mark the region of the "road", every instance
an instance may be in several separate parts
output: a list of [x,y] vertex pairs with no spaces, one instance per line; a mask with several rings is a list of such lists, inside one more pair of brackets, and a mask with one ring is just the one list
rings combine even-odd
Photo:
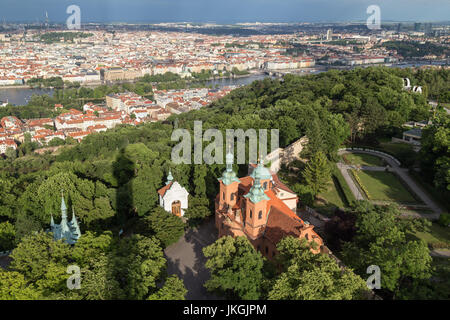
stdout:
[[204,284],[209,278],[209,272],[205,265],[206,259],[202,252],[203,248],[211,244],[217,240],[217,231],[214,224],[214,218],[210,218],[202,224],[196,229],[189,229],[179,241],[165,249],[165,254],[168,264],[167,271],[169,275],[176,274],[182,279],[188,292],[186,296],[186,300],[200,300],[221,299],[206,291]]

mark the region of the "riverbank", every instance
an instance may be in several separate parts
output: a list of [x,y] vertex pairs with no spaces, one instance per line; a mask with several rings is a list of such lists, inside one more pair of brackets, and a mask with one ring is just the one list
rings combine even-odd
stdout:
[[[191,79],[180,79],[189,83],[196,82],[212,81],[224,79],[237,79],[242,78],[249,77],[253,75],[261,75],[265,73],[262,71],[254,71],[247,74],[217,77],[209,77],[211,78],[201,80],[193,78]],[[137,79],[128,80],[106,81],[101,81],[80,83],[80,87],[95,87],[103,85],[111,85],[129,83],[134,83],[138,82],[141,78],[135,78]],[[0,86],[0,90],[5,89],[55,89],[54,87],[48,86],[49,87],[43,86],[32,86],[25,84],[21,85],[4,85]],[[156,85],[162,83],[166,82],[151,82],[152,85]],[[64,89],[72,87],[64,86]]]
[[[26,85],[19,86],[10,86],[0,87],[0,101],[9,101],[10,104],[15,105],[27,105],[32,95],[42,95],[46,94],[52,96],[55,91],[53,88],[37,88]],[[231,86],[240,86],[247,85],[257,80],[261,80],[267,77],[263,72],[258,70],[257,72],[252,72],[247,75],[242,75],[231,77],[213,77],[208,80],[199,81],[197,80],[185,80],[189,83],[201,82],[206,87],[210,87],[214,88],[217,86],[220,88]],[[138,80],[133,81],[117,81],[109,83],[90,83],[80,86],[88,88],[94,88],[100,85],[111,85],[129,83],[133,83]],[[158,85],[158,82],[153,84]]]

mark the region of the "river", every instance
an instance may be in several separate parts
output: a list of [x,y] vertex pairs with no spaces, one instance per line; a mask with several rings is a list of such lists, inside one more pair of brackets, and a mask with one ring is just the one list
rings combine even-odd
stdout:
[[[11,104],[16,105],[26,105],[33,94],[40,95],[46,94],[52,96],[54,91],[53,89],[24,88],[0,88],[0,101],[7,101]],[[225,78],[205,81],[207,87],[211,86],[215,88],[217,84],[220,87],[230,86],[233,85],[238,86],[250,84],[254,81],[264,79],[268,75],[257,73],[259,74],[252,74],[248,76],[244,77],[232,78]]]
[[[0,88],[0,101],[4,101],[8,100],[9,103],[15,105],[26,105],[33,94],[41,95],[45,94],[49,95],[53,95],[53,89],[43,89],[21,88]],[[269,76],[262,73],[254,73],[248,76],[233,78],[225,78],[206,81],[206,86],[210,86],[214,87],[217,85],[221,87],[229,86],[233,85],[238,86],[249,84],[256,80],[261,80]],[[416,67],[425,64],[430,64],[430,62],[406,62],[392,65],[389,67],[401,67],[399,68]],[[318,67],[318,70],[311,73],[318,73],[323,72],[329,69],[328,67]],[[306,72],[303,74],[311,74]]]

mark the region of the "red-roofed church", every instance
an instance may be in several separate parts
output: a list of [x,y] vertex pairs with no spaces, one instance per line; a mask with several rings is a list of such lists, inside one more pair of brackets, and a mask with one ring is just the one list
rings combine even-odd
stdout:
[[314,226],[304,221],[297,216],[296,211],[298,199],[295,193],[280,181],[277,175],[270,172],[260,160],[257,166],[250,166],[251,172],[249,176],[238,178],[233,170],[233,155],[229,152],[226,156],[226,169],[219,179],[220,185],[220,192],[215,199],[215,221],[219,237],[230,235],[234,237],[241,236],[246,236],[257,250],[270,259],[277,255],[276,245],[283,237],[290,236],[317,243],[316,249],[311,249],[315,253],[326,251],[323,240],[314,230]]

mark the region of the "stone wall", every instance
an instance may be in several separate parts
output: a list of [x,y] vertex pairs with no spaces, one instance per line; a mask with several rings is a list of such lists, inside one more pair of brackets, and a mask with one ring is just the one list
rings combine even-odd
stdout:
[[299,155],[307,144],[309,139],[304,135],[303,137],[294,142],[290,145],[285,148],[279,148],[273,151],[266,156],[264,160],[265,163],[271,163],[270,170],[274,173],[278,172],[282,164],[287,164],[295,160],[301,160]]

